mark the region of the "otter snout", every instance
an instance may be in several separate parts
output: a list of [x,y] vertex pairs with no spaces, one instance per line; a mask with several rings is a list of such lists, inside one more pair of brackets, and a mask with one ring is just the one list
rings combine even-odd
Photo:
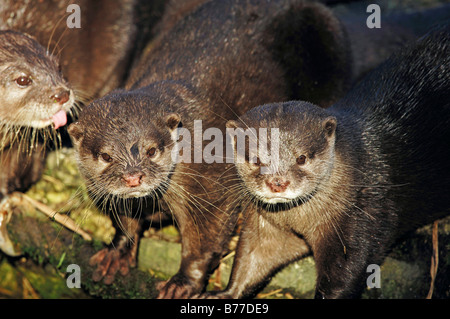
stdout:
[[137,187],[141,185],[142,183],[142,179],[144,176],[144,174],[142,173],[130,173],[128,174],[124,174],[122,177],[127,187]]
[[58,103],[61,105],[65,104],[68,100],[69,102],[70,95],[70,91],[68,90],[61,90],[61,91],[51,96],[50,99],[54,100],[56,102],[54,103]]
[[265,183],[273,193],[280,193],[285,191],[289,185],[291,181],[287,181],[282,178],[276,177],[270,179],[265,181]]

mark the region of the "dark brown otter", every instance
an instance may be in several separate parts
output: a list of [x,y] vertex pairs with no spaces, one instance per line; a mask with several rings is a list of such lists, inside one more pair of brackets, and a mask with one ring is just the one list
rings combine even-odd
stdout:
[[[203,102],[188,88],[176,82],[158,82],[142,89],[114,92],[94,102],[84,109],[78,121],[68,128],[78,151],[77,156],[80,170],[91,196],[106,212],[111,214],[118,230],[111,247],[101,251],[92,257],[91,262],[99,265],[93,279],[110,283],[118,271],[125,275],[134,264],[139,236],[145,218],[154,213],[160,212],[174,218],[182,236],[182,263],[179,274],[172,278],[172,290],[167,293],[177,297],[185,297],[202,290],[210,270],[215,268],[226,247],[228,236],[235,225],[235,217],[225,214],[227,205],[231,205],[231,198],[219,202],[215,199],[226,191],[225,184],[220,181],[224,164],[214,164],[177,162],[174,156],[180,128],[186,129],[194,135],[194,120],[201,120],[203,128],[216,127],[220,124],[204,111],[208,106]],[[195,152],[194,140],[184,152]],[[196,134],[204,133],[197,130]]]
[[[268,161],[264,152],[254,151],[243,157],[235,153],[236,166],[241,180],[243,215],[244,223],[229,284],[224,293],[208,293],[208,297],[239,298],[252,296],[277,271],[289,263],[311,253],[315,258],[317,273],[316,298],[343,298],[358,297],[366,286],[368,264],[381,264],[392,243],[402,235],[424,224],[447,215],[450,211],[450,201],[447,195],[450,190],[450,86],[450,27],[446,25],[432,32],[413,45],[395,55],[370,74],[339,102],[326,110],[306,102],[289,102],[260,106],[251,110],[238,121],[227,122],[228,129],[266,128],[279,131],[279,161]],[[236,151],[240,149],[236,139],[231,139]],[[269,150],[275,142],[273,138],[269,143]]]
[[46,145],[50,139],[61,143],[60,130],[54,130],[66,124],[67,120],[66,114],[76,101],[85,102],[108,92],[122,83],[135,31],[134,18],[135,0],[115,1],[78,1],[81,11],[81,28],[68,28],[67,19],[72,12],[67,12],[70,2],[56,0],[34,1],[13,1],[5,0],[0,7],[0,28],[1,32],[0,55],[1,76],[0,95],[0,150],[1,154],[0,191],[1,197],[15,190],[24,191],[40,177],[46,155]]
[[[160,298],[188,297],[203,290],[209,274],[218,264],[237,219],[237,210],[233,210],[238,194],[233,191],[235,181],[229,176],[233,166],[225,163],[224,154],[216,154],[220,162],[206,163],[202,157],[198,163],[172,163],[167,154],[173,146],[173,125],[168,126],[167,118],[168,114],[177,114],[181,126],[200,138],[200,148],[209,142],[202,140],[203,130],[216,127],[224,133],[226,119],[234,118],[249,108],[262,103],[289,99],[299,95],[326,105],[341,95],[349,80],[351,72],[345,34],[338,20],[323,5],[300,1],[219,0],[207,2],[174,26],[166,35],[159,38],[132,72],[127,84],[127,91],[118,91],[96,101],[81,114],[79,122],[72,125],[69,130],[77,147],[80,170],[92,195],[106,211],[113,210],[123,215],[141,220],[150,213],[161,212],[173,217],[180,231],[182,240],[182,259],[179,272],[160,288]],[[116,272],[131,265],[137,242],[138,225],[126,236],[118,231],[114,244],[122,243],[118,253],[113,246],[93,257],[92,262],[98,264],[95,280],[103,277],[109,282]],[[202,130],[193,133],[194,120],[202,120]],[[143,211],[139,216],[139,204]]]

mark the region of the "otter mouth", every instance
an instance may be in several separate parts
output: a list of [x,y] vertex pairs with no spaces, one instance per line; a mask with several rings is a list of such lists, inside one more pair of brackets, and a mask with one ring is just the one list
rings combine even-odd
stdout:
[[67,112],[69,112],[74,105],[73,93],[71,91],[69,99],[65,100],[63,104],[60,104],[58,108],[52,116],[44,119],[36,120],[31,121],[31,126],[37,128],[43,128],[51,126],[56,130],[66,125],[68,121]]
[[142,186],[133,188],[126,188],[119,191],[116,191],[115,195],[123,199],[137,199],[150,198],[157,199],[162,197],[167,190],[167,186],[162,183],[153,187],[146,186]]
[[291,202],[291,201],[295,200],[295,198],[283,197],[269,197],[271,198],[266,197],[265,196],[264,201],[269,204],[287,203]]
[[304,196],[299,194],[291,191],[277,193],[273,193],[269,191],[257,191],[255,194],[260,200],[269,204],[288,203],[295,201],[300,197]]
[[56,130],[57,129],[66,125],[67,123],[67,115],[65,111],[61,109],[61,110],[57,111],[52,117],[43,119],[36,119],[31,121],[27,126],[30,126],[38,129],[45,128],[49,126],[53,126]]
[[67,123],[67,116],[65,111],[64,110],[60,110],[51,118],[52,124],[53,124],[55,129],[57,129],[66,125]]
[[149,193],[145,191],[141,191],[135,190],[137,191],[132,191],[124,193],[120,196],[124,199],[141,198],[150,196],[149,195]]
[[259,206],[263,208],[267,211],[275,212],[282,211],[286,211],[304,204],[313,198],[317,191],[316,189],[310,193],[301,195],[294,198],[288,197],[278,196],[270,197],[258,195],[255,195],[255,200]]

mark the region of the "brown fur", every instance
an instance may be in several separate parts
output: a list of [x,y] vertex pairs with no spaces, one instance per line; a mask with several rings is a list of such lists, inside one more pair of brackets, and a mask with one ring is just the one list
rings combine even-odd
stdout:
[[[182,127],[192,131],[195,120],[202,120],[203,132],[208,128],[220,128],[224,134],[226,119],[233,118],[259,103],[288,99],[297,94],[325,105],[337,98],[348,84],[350,71],[345,33],[330,11],[318,4],[301,1],[220,0],[207,2],[178,23],[166,34],[157,40],[132,71],[124,91],[115,92],[93,103],[80,117],[80,121],[70,127],[70,132],[77,145],[80,169],[94,198],[102,205],[113,193],[122,194],[121,198],[138,189],[130,184],[152,185],[147,192],[134,192],[139,198],[129,201],[138,204],[147,201],[142,216],[159,211],[173,217],[180,231],[182,240],[182,259],[179,272],[160,287],[160,298],[173,298],[188,297],[203,290],[209,274],[218,264],[220,258],[224,253],[238,214],[237,201],[240,194],[234,191],[236,182],[232,165],[219,163],[178,163],[167,176],[168,162],[160,158],[138,165],[130,155],[135,152],[136,159],[141,159],[155,138],[169,145],[168,136],[164,119],[168,111],[180,115]],[[107,277],[111,273],[106,262],[99,261],[98,266]],[[123,209],[118,213],[136,217],[137,210]],[[114,160],[103,164],[104,157],[109,160],[109,154]],[[292,38],[293,48],[284,42]],[[127,171],[126,167],[134,168],[133,174]],[[297,72],[291,69],[298,62]],[[204,147],[209,141],[201,141]]]
[[[126,68],[136,30],[134,24],[134,0],[110,0],[92,1],[88,0],[76,1],[47,0],[43,1],[25,1],[3,0],[0,9],[0,29],[4,30],[8,29],[26,33],[35,37],[37,41],[51,53],[59,57],[63,74],[76,91],[78,98],[85,102],[103,95],[120,85],[126,72]],[[71,13],[66,12],[67,7],[71,2],[79,5],[81,9],[81,28],[67,28],[66,19]]]
[[[32,38],[19,32],[9,31],[0,31],[0,166],[0,196],[4,196],[16,190],[24,191],[39,179],[42,171],[46,154],[45,149],[48,141],[52,140],[57,143],[59,137],[52,124],[52,118],[58,111],[70,112],[74,111],[73,105],[74,101],[73,93],[59,71],[57,59],[46,53],[44,48]],[[57,99],[57,95],[62,96],[62,93],[66,94],[64,99]]]
[[398,52],[366,77],[340,101],[326,110],[306,102],[296,101],[258,106],[241,117],[242,122],[228,121],[228,127],[278,128],[280,132],[280,160],[271,164],[271,171],[267,174],[260,173],[264,160],[263,154],[257,153],[261,160],[237,162],[240,153],[236,152],[236,165],[241,183],[244,222],[229,285],[224,292],[210,293],[209,297],[239,298],[252,296],[279,269],[310,252],[314,255],[317,273],[315,298],[358,298],[366,286],[368,265],[381,265],[394,242],[419,227],[450,214],[450,201],[447,195],[450,190],[450,151],[447,146],[450,140],[449,120],[450,116],[449,79],[450,26],[445,24],[434,29],[415,43]]

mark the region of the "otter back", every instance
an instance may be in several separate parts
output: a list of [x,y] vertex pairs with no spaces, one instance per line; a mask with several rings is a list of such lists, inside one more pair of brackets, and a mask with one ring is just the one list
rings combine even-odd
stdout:
[[184,81],[203,94],[208,100],[212,110],[225,118],[232,118],[259,104],[296,98],[311,100],[322,106],[327,106],[341,96],[350,83],[351,73],[349,45],[343,27],[328,9],[318,4],[299,1],[256,1],[226,0],[208,2],[183,19],[155,43],[154,42],[145,59],[133,69],[127,83],[127,88],[137,88],[162,80],[179,80]]

